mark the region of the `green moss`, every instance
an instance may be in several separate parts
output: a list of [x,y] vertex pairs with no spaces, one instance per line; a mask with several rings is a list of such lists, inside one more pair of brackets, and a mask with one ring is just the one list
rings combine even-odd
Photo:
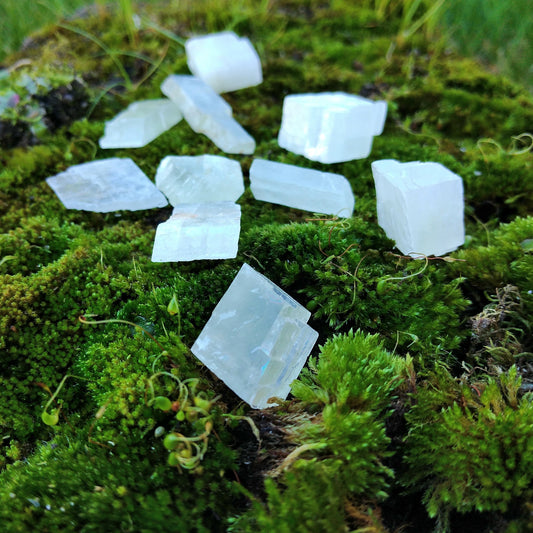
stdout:
[[485,384],[457,386],[457,397],[450,401],[445,401],[429,387],[417,393],[417,402],[407,417],[411,426],[407,442],[407,461],[410,467],[405,479],[408,486],[426,486],[424,501],[431,516],[440,515],[445,525],[448,513],[453,509],[463,513],[470,511],[517,511],[520,505],[531,498],[531,425],[533,413],[530,395],[519,398],[520,382],[515,366],[497,379],[489,379]]

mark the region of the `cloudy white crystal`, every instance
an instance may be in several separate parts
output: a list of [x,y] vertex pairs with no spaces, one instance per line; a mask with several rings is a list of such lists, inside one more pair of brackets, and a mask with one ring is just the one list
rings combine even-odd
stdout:
[[182,116],[177,106],[170,99],[157,99],[134,102],[126,109],[105,124],[105,134],[99,141],[100,147],[105,149],[114,148],[136,148],[144,146],[175,125],[181,120]]
[[213,312],[191,350],[201,361],[241,398],[255,408],[265,408],[269,406],[268,399],[274,397],[285,399],[290,391],[290,385],[298,376],[318,337],[318,333],[307,324],[311,313],[269,280],[248,265],[244,264]]
[[200,156],[167,156],[161,161],[156,173],[156,185],[167,197],[171,205],[175,206],[179,204],[229,201],[234,202],[244,193],[244,185],[241,167],[238,162],[221,156],[213,155],[202,155]]
[[162,92],[172,100],[179,108],[187,122],[195,132],[204,134],[217,146],[224,152],[240,154],[252,154],[255,149],[255,141],[240,125],[232,116],[231,106],[209,86],[197,77],[185,75],[171,75],[165,79],[161,87]]
[[463,183],[461,177],[451,171],[438,162],[411,162],[403,163],[393,160],[380,160],[372,163],[372,170],[376,188],[378,223],[385,231],[388,237],[395,240],[397,248],[405,255],[431,255],[440,256],[456,249],[464,243],[464,214]]
[[344,176],[286,164],[259,159],[254,159],[250,171],[251,191],[256,199],[314,212],[335,215],[342,217],[350,217],[353,212],[355,200],[350,184]]
[[219,202],[217,203],[189,204],[178,205],[174,209],[172,215],[167,221],[158,225],[155,238],[152,255],[152,262],[166,262],[189,261],[205,259],[224,259],[233,258],[237,256],[240,225],[241,210],[239,205],[232,202]]
[[335,163],[364,158],[370,154],[373,137],[382,133],[386,119],[387,105],[385,101],[373,101],[362,97],[341,92],[327,92],[290,95],[286,96],[283,103],[282,122],[278,138],[278,142],[281,147],[312,160],[324,163]]
[[46,179],[47,184],[52,188],[66,208],[98,212],[108,212],[120,210],[138,210],[162,207],[168,205],[165,197],[135,163],[130,158],[109,158],[76,165],[57,175]]
[[262,82],[262,71],[260,59],[249,39],[237,36],[234,32],[227,31],[192,38],[186,41],[185,45],[188,66],[192,73],[210,86],[218,93],[233,91],[257,85]]

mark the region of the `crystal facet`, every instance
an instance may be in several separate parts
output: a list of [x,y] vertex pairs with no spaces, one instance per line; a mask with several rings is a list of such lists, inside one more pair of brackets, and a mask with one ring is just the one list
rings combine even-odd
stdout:
[[262,82],[262,72],[260,59],[249,39],[239,37],[233,32],[228,31],[209,35],[194,37],[186,41],[185,45],[188,66],[192,73],[210,86],[218,93],[233,91],[257,85]]
[[179,122],[182,116],[177,106],[170,99],[155,99],[135,102],[112,119],[106,123],[104,136],[99,141],[100,148],[136,148],[144,146]]
[[98,212],[107,212],[121,210],[138,210],[162,207],[168,205],[165,197],[135,163],[130,158],[109,158],[76,165],[57,175],[46,179],[48,185],[52,188],[66,208]]
[[285,97],[283,105],[282,120],[278,141],[281,147],[312,160],[324,163],[335,163],[364,158],[370,154],[373,137],[382,133],[387,113],[387,104],[384,100],[375,102],[362,97],[341,92],[328,92],[291,95]]
[[454,250],[465,243],[463,185],[462,178],[439,163],[433,162],[411,162],[403,163],[393,160],[380,160],[372,163],[372,170],[376,188],[378,223],[385,231],[388,237],[395,240],[397,248],[405,255],[442,255]]
[[152,262],[190,261],[204,259],[224,259],[233,258],[237,256],[240,225],[241,210],[239,205],[232,202],[218,202],[220,203],[184,204],[175,207],[172,216],[165,222],[158,225],[153,248]]
[[251,190],[256,199],[309,211],[347,217],[352,216],[355,200],[349,182],[344,176],[286,164],[259,159],[254,159],[250,171]]
[[171,75],[165,79],[161,87],[162,92],[172,100],[179,108],[188,123],[195,132],[205,134],[214,144],[226,153],[251,154],[255,151],[255,141],[240,125],[232,116],[232,110],[228,103],[210,87],[200,79],[193,76],[183,75]]
[[200,156],[167,156],[161,161],[156,174],[156,185],[167,197],[170,204],[174,206],[179,204],[230,201],[235,202],[244,192],[243,176],[240,164],[236,161],[221,156],[211,155],[202,155]]
[[298,376],[318,337],[318,333],[307,324],[311,313],[269,280],[245,263],[217,305],[191,350],[200,360],[240,397],[255,408],[266,408],[270,397],[285,399],[290,391],[290,385]]

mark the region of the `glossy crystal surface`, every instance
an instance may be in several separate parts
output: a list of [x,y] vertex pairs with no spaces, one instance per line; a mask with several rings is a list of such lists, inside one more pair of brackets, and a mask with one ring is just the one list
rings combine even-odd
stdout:
[[318,337],[318,333],[307,324],[311,313],[268,279],[244,263],[230,286],[215,308],[212,314],[192,348],[192,352],[214,373],[241,398],[255,408],[265,408],[271,405],[268,400],[274,397],[285,399],[290,391],[290,385],[298,376]]

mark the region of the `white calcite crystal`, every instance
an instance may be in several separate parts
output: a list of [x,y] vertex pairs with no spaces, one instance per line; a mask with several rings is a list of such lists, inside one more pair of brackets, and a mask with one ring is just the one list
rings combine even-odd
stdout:
[[316,93],[291,95],[286,96],[283,103],[282,120],[278,141],[281,147],[312,160],[324,163],[334,163],[366,158],[370,153],[374,136],[382,134],[387,112],[387,104],[384,100],[375,102],[362,97],[341,92]]
[[192,352],[239,396],[254,408],[265,408],[270,405],[268,401],[273,396],[284,400],[290,391],[290,385],[298,376],[318,337],[318,333],[307,324],[311,313],[265,277],[245,263],[219,302],[192,348]]
[[175,125],[182,119],[182,115],[176,105],[170,99],[157,99],[134,102],[126,109],[105,124],[105,134],[99,141],[100,147],[105,149],[114,148],[136,148],[144,146]]
[[227,31],[193,38],[186,41],[185,45],[188,66],[192,74],[204,81],[218,93],[233,91],[257,85],[262,82],[262,71],[260,59],[249,39],[237,36],[234,32]]
[[376,188],[378,223],[385,231],[388,237],[395,240],[397,248],[405,255],[424,256],[434,255],[440,256],[456,249],[464,243],[465,234],[464,221],[463,183],[461,177],[449,170],[441,164],[434,162],[411,162],[403,163],[393,160],[381,160],[371,163]]
[[66,208],[98,212],[108,212],[120,210],[139,210],[164,207],[168,204],[165,197],[135,163],[130,158],[108,158],[110,159],[97,160],[73,166],[58,175],[47,178],[46,182],[52,188]]
[[239,154],[252,154],[255,149],[255,141],[240,125],[232,116],[231,106],[207,84],[195,76],[181,75],[171,75],[164,80],[161,86],[161,91],[176,104],[182,113],[185,119],[195,132],[204,134],[218,147],[224,152]]
[[161,161],[156,174],[156,185],[167,197],[171,205],[175,206],[179,204],[229,201],[234,202],[244,193],[244,185],[241,167],[238,162],[221,156],[213,155],[202,155],[200,156],[167,156]]
[[241,209],[239,205],[232,202],[220,202],[216,203],[190,204],[179,205],[174,208],[172,215],[167,221],[158,225],[155,238],[152,255],[152,262],[166,262],[189,261],[204,259],[224,259],[233,258],[237,255],[240,230]]
[[256,199],[309,211],[346,217],[350,217],[353,212],[355,200],[351,187],[347,179],[340,174],[328,173],[287,164],[259,159],[254,159],[250,171],[251,191]]

